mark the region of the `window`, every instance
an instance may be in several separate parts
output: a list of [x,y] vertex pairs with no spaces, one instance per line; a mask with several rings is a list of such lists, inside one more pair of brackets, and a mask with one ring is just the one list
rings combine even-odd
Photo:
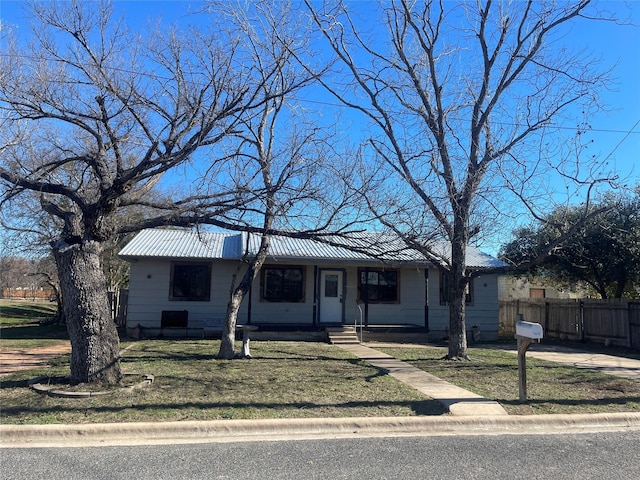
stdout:
[[261,284],[261,299],[265,301],[274,302],[283,302],[296,303],[305,301],[305,269],[301,266],[293,266],[281,267],[267,266],[262,269]]
[[360,298],[368,303],[395,303],[399,302],[398,285],[398,279],[399,275],[397,270],[361,269],[359,272],[359,279],[358,286]]
[[546,293],[544,288],[530,288],[529,293],[530,291],[530,298],[543,299],[546,297],[545,293]]
[[210,301],[211,274],[211,265],[204,263],[173,263],[171,267],[170,290],[170,300],[177,301]]
[[[451,282],[451,277],[449,272],[440,272],[440,304],[445,305],[449,304],[450,300]],[[466,289],[465,302],[468,306],[473,303],[473,279],[470,279],[468,283]]]

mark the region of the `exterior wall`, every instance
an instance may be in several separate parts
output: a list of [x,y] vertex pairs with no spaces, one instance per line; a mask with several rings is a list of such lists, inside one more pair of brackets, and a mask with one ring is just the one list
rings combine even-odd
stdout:
[[[368,323],[370,326],[381,325],[406,325],[425,326],[425,315],[426,293],[424,272],[424,268],[406,267],[400,269],[399,284],[400,289],[399,294],[400,303],[394,304],[380,304],[372,303],[368,305]],[[355,280],[357,283],[357,276]]]
[[[474,279],[473,294],[473,303],[466,305],[466,325],[469,342],[473,341],[472,332],[472,327],[477,326],[479,330],[481,340],[498,340],[498,322],[499,312],[497,275],[486,275]],[[448,336],[449,324],[449,306],[440,304],[440,277],[437,270],[430,270],[428,286],[429,304],[429,321],[430,337],[435,340],[439,340]]]
[[[309,326],[313,325],[314,297],[314,269],[313,265],[302,263],[292,263],[292,264],[305,266],[305,289],[304,302],[295,303],[283,302],[273,302],[261,300],[261,274],[259,273],[253,283],[251,295],[251,323],[261,325],[267,324],[286,325],[296,325]],[[246,300],[243,305],[246,309]],[[269,261],[264,265],[269,266]],[[283,264],[277,264],[279,267]]]
[[[211,291],[210,301],[169,301],[171,262],[167,260],[145,260],[131,262],[129,292],[126,328],[133,328],[139,325],[151,335],[166,333],[160,330],[162,310],[185,310],[189,311],[188,322],[189,329],[196,329],[201,330],[205,324],[205,320],[214,319],[222,320],[225,314],[230,290],[230,279],[236,271],[237,265],[232,262],[214,262],[212,268]],[[239,322],[245,321],[247,314],[246,305],[243,305],[239,313]]]
[[526,277],[520,277],[512,275],[501,275],[498,280],[499,288],[499,299],[503,300],[514,299],[522,299],[531,298],[530,289],[544,289],[544,298],[580,298],[585,296],[585,292],[576,285],[571,289],[561,289],[555,286],[547,284],[542,280],[530,279]]
[[[160,328],[162,310],[188,310],[190,335],[201,335],[205,323],[215,318],[220,325],[226,311],[232,275],[237,274],[237,263],[232,261],[212,261],[212,276],[210,301],[169,301],[171,262],[166,259],[142,259],[131,263],[127,324],[128,329],[140,325],[149,335],[170,334]],[[400,325],[425,326],[425,306],[428,302],[428,319],[431,339],[439,339],[447,336],[449,312],[447,305],[439,305],[439,275],[437,269],[430,269],[426,289],[424,268],[402,267],[399,276],[400,304],[368,304],[368,322],[369,326],[382,325]],[[332,269],[344,271],[345,277],[343,303],[345,324],[353,324],[365,311],[365,305],[358,302],[358,267],[335,264],[317,265],[291,262],[296,265],[306,265],[305,301],[299,303],[271,302],[260,300],[260,275],[255,279],[251,293],[250,318],[252,324],[262,325],[321,326],[317,320],[316,283],[315,275],[319,275],[320,269]],[[483,340],[497,339],[498,323],[498,300],[497,277],[493,275],[474,279],[474,303],[467,306],[467,325],[470,334],[472,326],[478,325]],[[247,323],[249,316],[249,303],[246,298],[239,313],[238,323]]]

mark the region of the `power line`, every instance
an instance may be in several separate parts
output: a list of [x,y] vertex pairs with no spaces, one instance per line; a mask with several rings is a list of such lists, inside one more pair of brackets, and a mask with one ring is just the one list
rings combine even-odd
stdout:
[[623,142],[628,138],[630,134],[635,133],[639,133],[637,132],[633,132],[633,131],[640,123],[640,118],[631,128],[615,147],[613,149],[605,158],[604,161],[608,160]]

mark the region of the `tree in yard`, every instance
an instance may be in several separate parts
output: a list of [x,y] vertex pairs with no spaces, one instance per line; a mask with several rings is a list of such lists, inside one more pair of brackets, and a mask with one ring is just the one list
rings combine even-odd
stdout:
[[228,212],[228,217],[238,214],[232,221],[242,229],[256,234],[252,237],[248,236],[242,263],[233,279],[218,356],[227,359],[234,358],[235,332],[238,312],[245,297],[267,258],[273,232],[309,236],[325,231],[333,221],[333,199],[341,193],[339,188],[330,193],[323,187],[323,164],[332,157],[320,128],[312,121],[311,114],[298,104],[299,93],[313,81],[313,76],[296,64],[293,54],[305,47],[308,40],[295,8],[288,2],[225,2],[221,3],[211,2],[209,12],[226,19],[225,24],[243,39],[245,57],[255,66],[253,72],[260,87],[256,93],[259,107],[242,116],[234,132],[226,140],[234,171],[243,173],[230,175],[238,184],[255,192],[255,200],[244,205],[240,212]]
[[551,213],[542,225],[517,229],[515,238],[501,249],[500,257],[519,268],[524,273],[541,276],[561,284],[586,284],[602,298],[638,298],[640,282],[640,198],[636,187],[635,196],[609,194],[591,210],[600,209],[601,213],[580,224],[570,237],[561,243],[550,246],[568,224],[576,224],[583,218],[583,209],[579,207],[564,207]]
[[[517,200],[525,211],[540,212],[542,199],[554,198],[549,189],[549,178],[560,178],[568,185],[577,185],[571,192],[602,180],[597,163],[590,159],[590,170],[583,170],[580,135],[569,143],[554,126],[571,116],[572,108],[587,114],[596,108],[595,94],[606,85],[607,75],[592,70],[590,57],[563,47],[560,42],[569,23],[600,16],[588,0],[573,2],[450,2],[397,0],[361,5],[329,0],[321,5],[305,0],[316,26],[337,63],[332,74],[321,77],[322,84],[339,102],[361,116],[369,127],[360,139],[358,182],[349,179],[354,190],[358,191],[379,223],[402,238],[407,245],[422,252],[450,277],[448,359],[468,359],[465,319],[465,294],[470,277],[484,273],[467,267],[466,245],[494,233],[510,221]],[[451,252],[443,252],[431,247],[437,238],[446,238]]]
[[217,145],[234,129],[241,113],[254,106],[258,87],[249,71],[252,67],[236,56],[239,41],[219,29],[182,32],[174,29],[152,28],[143,34],[128,31],[124,23],[114,18],[109,2],[33,2],[30,10],[35,24],[28,45],[7,36],[0,62],[0,123],[0,205],[5,213],[25,201],[36,201],[56,229],[50,245],[57,265],[65,315],[72,345],[71,382],[117,383],[121,378],[118,334],[110,316],[106,293],[107,284],[101,259],[105,246],[122,235],[148,227],[210,223],[226,226],[223,213],[251,201],[251,191],[217,185],[218,190],[196,191],[184,186],[195,184],[186,175],[187,167],[198,163],[196,152],[209,155],[209,168],[216,166]]

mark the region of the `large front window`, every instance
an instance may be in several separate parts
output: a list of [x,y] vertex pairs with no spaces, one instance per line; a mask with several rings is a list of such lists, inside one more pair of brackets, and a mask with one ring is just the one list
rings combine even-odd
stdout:
[[397,303],[399,300],[398,285],[399,274],[397,270],[361,269],[359,272],[359,289],[360,299],[369,303]]
[[283,302],[296,303],[305,301],[304,275],[305,271],[304,267],[300,266],[294,266],[280,267],[268,266],[262,268],[261,287],[261,299],[266,301],[275,302]]
[[211,274],[211,265],[206,263],[173,263],[171,267],[170,292],[170,300],[177,301],[210,301]]

